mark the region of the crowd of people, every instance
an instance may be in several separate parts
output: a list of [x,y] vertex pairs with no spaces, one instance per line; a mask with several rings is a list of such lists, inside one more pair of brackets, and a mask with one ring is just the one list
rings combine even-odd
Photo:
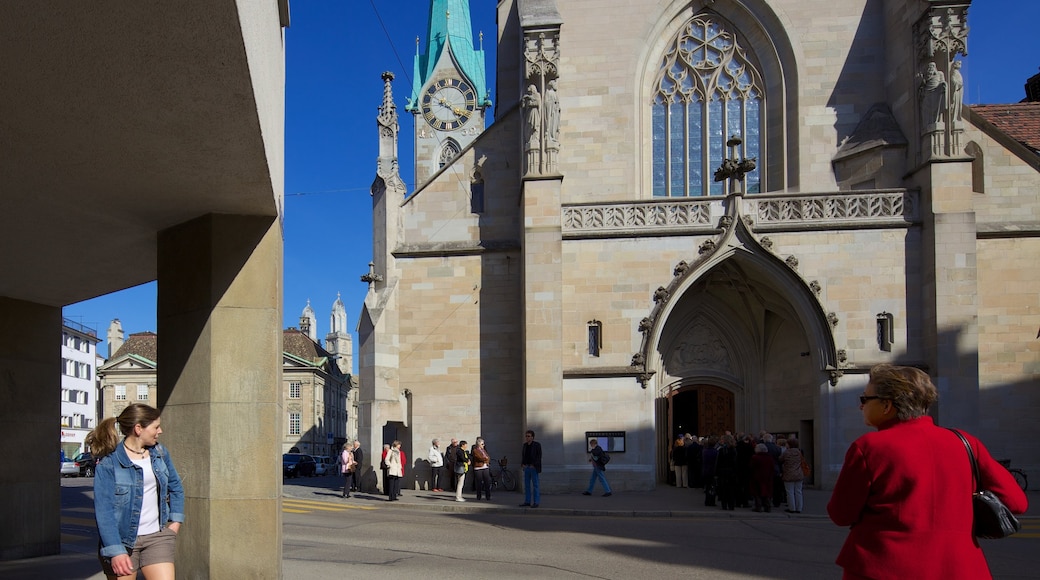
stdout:
[[801,513],[803,509],[803,483],[808,475],[809,467],[795,436],[775,438],[771,433],[763,431],[756,436],[743,433],[733,434],[728,431],[720,436],[696,437],[688,433],[674,439],[669,454],[669,461],[674,480],[669,479],[677,488],[703,488],[705,506],[720,505],[723,510],[734,510],[738,507],[752,509],[756,512],[770,512],[786,503],[788,513]]
[[[453,491],[457,502],[466,502],[463,492],[468,482],[477,500],[490,501],[495,484],[491,468],[492,458],[484,438],[478,436],[474,441],[472,449],[467,441],[452,438],[449,445],[442,450],[439,438],[433,440],[425,459],[429,465],[429,490],[436,492]],[[397,501],[401,494],[401,481],[404,477],[408,461],[399,439],[383,446],[379,464],[383,485],[382,493],[391,501]],[[522,506],[538,507],[540,496],[538,476],[541,471],[541,446],[534,438],[534,432],[529,430],[525,434],[525,440],[521,453],[521,469],[523,473],[526,502]],[[344,444],[336,463],[336,469],[343,477],[342,497],[350,498],[350,493],[361,489],[361,481],[364,470],[364,455],[359,440]]]

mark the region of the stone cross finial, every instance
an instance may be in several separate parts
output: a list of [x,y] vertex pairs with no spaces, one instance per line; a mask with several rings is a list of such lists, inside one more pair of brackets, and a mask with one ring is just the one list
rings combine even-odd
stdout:
[[733,135],[729,139],[726,144],[731,150],[732,158],[726,158],[716,170],[714,174],[714,181],[719,182],[730,178],[731,189],[730,193],[738,195],[743,195],[743,181],[746,174],[752,171],[757,167],[756,158],[742,158],[738,159],[740,146],[743,140],[737,135]]

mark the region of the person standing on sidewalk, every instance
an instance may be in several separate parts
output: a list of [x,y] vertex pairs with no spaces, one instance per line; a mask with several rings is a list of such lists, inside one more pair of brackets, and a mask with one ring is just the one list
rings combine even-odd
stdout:
[[455,487],[456,475],[455,466],[458,448],[458,441],[456,438],[452,438],[450,444],[445,451],[445,463],[447,474],[448,491],[455,492]]
[[437,492],[442,491],[441,486],[441,473],[444,463],[444,459],[439,449],[439,439],[433,439],[428,454],[428,458],[431,468],[431,491]]
[[361,491],[361,482],[364,454],[359,440],[354,439],[352,453],[355,464],[352,474],[351,487],[351,491]]
[[600,481],[605,491],[602,497],[608,497],[612,495],[611,489],[605,475],[605,466],[609,458],[605,451],[600,447],[596,438],[589,439],[590,455],[589,461],[592,465],[593,470],[589,482],[587,490],[581,493],[590,496],[595,485],[596,481]]
[[781,453],[781,465],[782,477],[786,490],[788,503],[787,513],[801,513],[803,508],[803,485],[804,475],[802,469],[803,454],[799,448],[798,439],[787,439],[788,448]]
[[535,440],[535,433],[529,429],[525,434],[525,442],[522,447],[521,464],[524,480],[525,501],[519,506],[537,508],[540,502],[540,484],[539,479],[542,466],[542,451],[540,443]]
[[349,443],[344,443],[338,463],[342,474],[344,478],[344,485],[342,495],[343,498],[349,498],[351,485],[353,481],[353,476],[356,469],[356,462]]
[[461,503],[466,501],[462,496],[466,475],[470,461],[470,457],[467,449],[468,443],[464,440],[459,443],[456,449],[455,454],[454,468],[456,501]]
[[405,455],[401,449],[401,442],[398,440],[394,440],[386,456],[387,472],[389,481],[388,490],[388,501],[397,501],[400,494],[401,485],[400,481],[404,474]]
[[483,495],[488,502],[491,498],[491,490],[490,457],[483,438],[478,437],[475,442],[472,454],[473,477],[475,478],[476,499],[479,501]]

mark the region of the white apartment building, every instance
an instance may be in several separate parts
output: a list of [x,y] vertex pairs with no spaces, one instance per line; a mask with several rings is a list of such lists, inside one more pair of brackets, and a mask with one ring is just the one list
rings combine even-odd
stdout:
[[96,330],[70,320],[63,318],[61,353],[61,392],[60,447],[67,457],[71,458],[82,451],[85,437],[96,425],[96,376],[97,360],[96,345],[100,342]]

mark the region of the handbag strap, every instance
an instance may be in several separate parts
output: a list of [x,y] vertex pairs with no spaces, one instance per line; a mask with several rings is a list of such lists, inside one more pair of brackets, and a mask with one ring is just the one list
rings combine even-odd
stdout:
[[950,428],[947,429],[951,431],[957,435],[964,445],[967,451],[970,461],[973,473],[975,491],[978,491],[980,483],[980,477],[977,463],[975,455],[967,439],[957,430]]

